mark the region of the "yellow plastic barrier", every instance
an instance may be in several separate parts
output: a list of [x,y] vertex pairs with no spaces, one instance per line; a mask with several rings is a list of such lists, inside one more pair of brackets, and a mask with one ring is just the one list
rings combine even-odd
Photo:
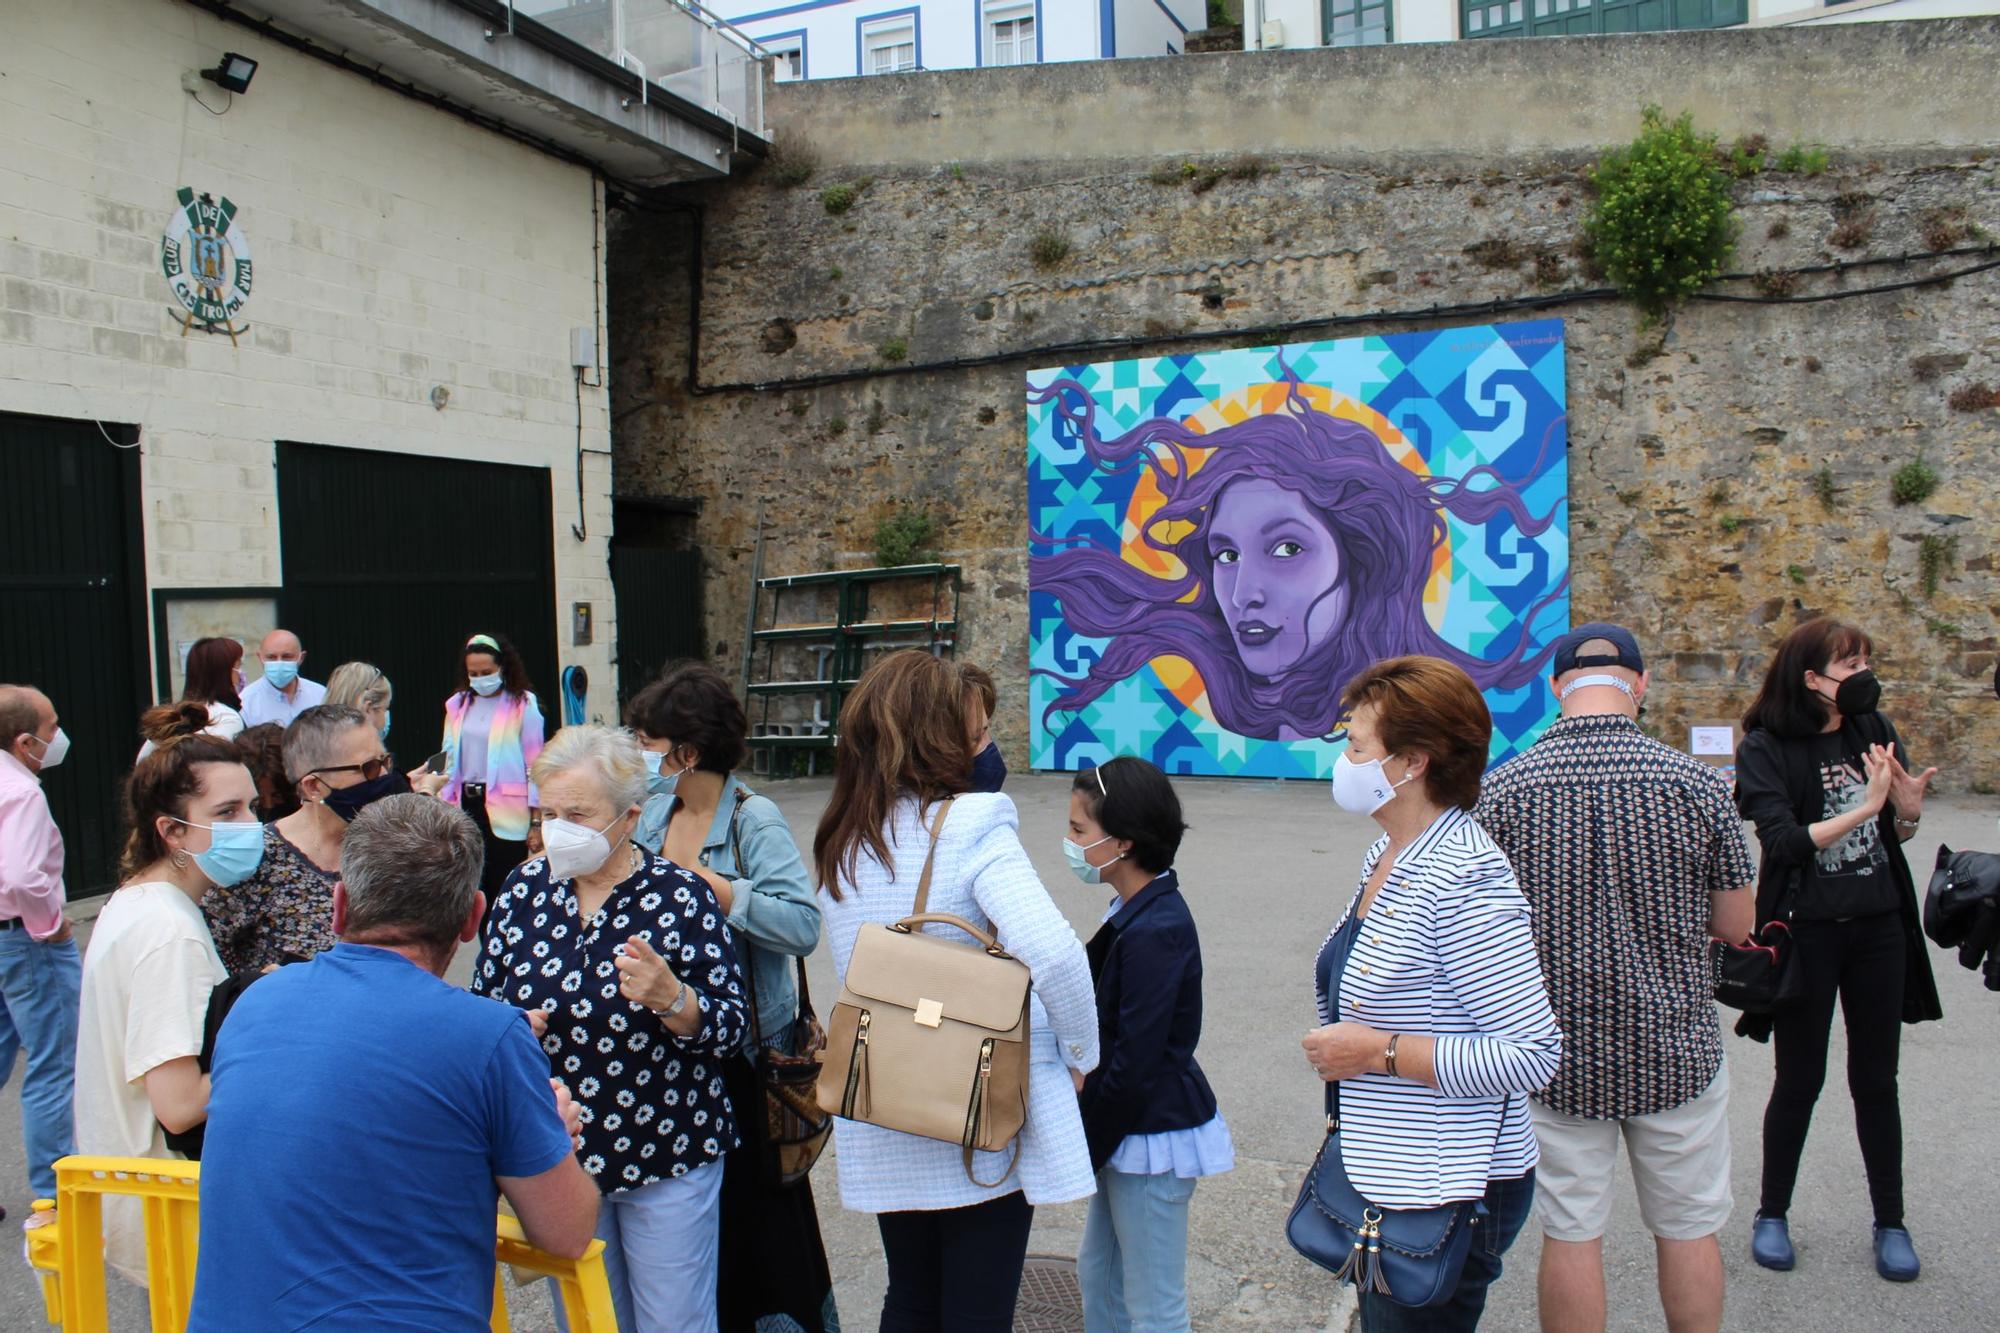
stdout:
[[[200,1164],[181,1160],[72,1156],[56,1162],[57,1201],[35,1200],[37,1214],[55,1208],[58,1222],[27,1232],[28,1262],[42,1277],[47,1321],[72,1333],[109,1333],[101,1220],[105,1195],[136,1196],[143,1201],[152,1333],[184,1333],[193,1293],[199,1225],[198,1200]],[[515,1217],[498,1217],[492,1328],[498,1333],[510,1331],[501,1273],[503,1264],[522,1274],[554,1278],[569,1328],[579,1333],[617,1333],[616,1319],[602,1257],[603,1243],[595,1240],[579,1260],[561,1259],[529,1246]]]

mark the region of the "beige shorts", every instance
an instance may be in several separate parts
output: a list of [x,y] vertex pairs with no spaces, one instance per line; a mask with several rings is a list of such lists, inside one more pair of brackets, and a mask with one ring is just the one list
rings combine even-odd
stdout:
[[1561,1114],[1531,1100],[1530,1105],[1541,1156],[1535,1174],[1536,1201],[1545,1236],[1559,1241],[1582,1242],[1601,1238],[1608,1226],[1620,1133],[1625,1139],[1643,1222],[1652,1235],[1669,1240],[1695,1240],[1720,1232],[1732,1213],[1731,1151],[1727,1111],[1728,1073],[1726,1062],[1701,1096],[1658,1114],[1621,1120],[1588,1119]]

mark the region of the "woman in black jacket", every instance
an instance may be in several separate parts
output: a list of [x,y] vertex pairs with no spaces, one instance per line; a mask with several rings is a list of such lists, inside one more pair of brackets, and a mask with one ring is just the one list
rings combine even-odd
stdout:
[[1075,777],[1070,805],[1065,857],[1083,883],[1107,885],[1116,894],[1087,950],[1096,990],[1101,1062],[1080,1087],[1081,1111],[1097,1183],[1078,1260],[1087,1328],[1151,1333],[1185,1333],[1189,1327],[1185,1274],[1189,1206],[1197,1178],[1231,1170],[1234,1149],[1210,1087],[1194,1057],[1202,1020],[1202,966],[1197,931],[1171,866],[1185,829],[1179,801],[1164,773],[1146,760],[1122,756]]
[[1913,881],[1900,844],[1916,834],[1933,768],[1913,777],[1895,727],[1876,709],[1881,689],[1869,667],[1870,637],[1856,628],[1821,617],[1801,625],[1781,644],[1743,724],[1746,734],[1738,752],[1737,802],[1742,815],[1754,821],[1763,852],[1757,921],[1789,920],[1805,991],[1799,1001],[1767,1020],[1744,1018],[1737,1031],[1775,1039],[1775,1082],[1764,1120],[1761,1202],[1753,1227],[1752,1256],[1763,1267],[1787,1271],[1796,1263],[1786,1220],[1815,1101],[1823,1084],[1834,1003],[1839,1000],[1846,1025],[1849,1087],[1873,1207],[1876,1269],[1888,1281],[1913,1281],[1921,1267],[1904,1224],[1901,1126],[1897,1079],[1901,1025],[1943,1016],[1921,932]]

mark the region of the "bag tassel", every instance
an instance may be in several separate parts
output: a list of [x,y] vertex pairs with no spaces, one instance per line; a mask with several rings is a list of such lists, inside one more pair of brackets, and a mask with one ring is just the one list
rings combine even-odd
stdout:
[[1357,1234],[1351,1252],[1339,1269],[1334,1272],[1336,1283],[1353,1282],[1358,1286],[1361,1280],[1361,1273],[1364,1257],[1364,1242],[1361,1236]]

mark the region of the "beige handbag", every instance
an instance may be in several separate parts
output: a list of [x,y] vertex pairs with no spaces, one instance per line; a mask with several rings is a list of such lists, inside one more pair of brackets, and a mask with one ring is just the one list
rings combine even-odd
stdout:
[[[1002,949],[993,935],[956,916],[926,912],[939,835],[952,803],[947,799],[936,816],[912,914],[892,925],[866,924],[859,931],[830,1025],[817,1091],[819,1107],[829,1114],[962,1146],[967,1176],[984,1189],[1000,1183],[979,1181],[972,1169],[974,1151],[999,1152],[1015,1139],[1025,1122],[1029,1063],[1029,968]],[[918,927],[931,922],[953,926],[977,939],[982,948],[925,935]]]

